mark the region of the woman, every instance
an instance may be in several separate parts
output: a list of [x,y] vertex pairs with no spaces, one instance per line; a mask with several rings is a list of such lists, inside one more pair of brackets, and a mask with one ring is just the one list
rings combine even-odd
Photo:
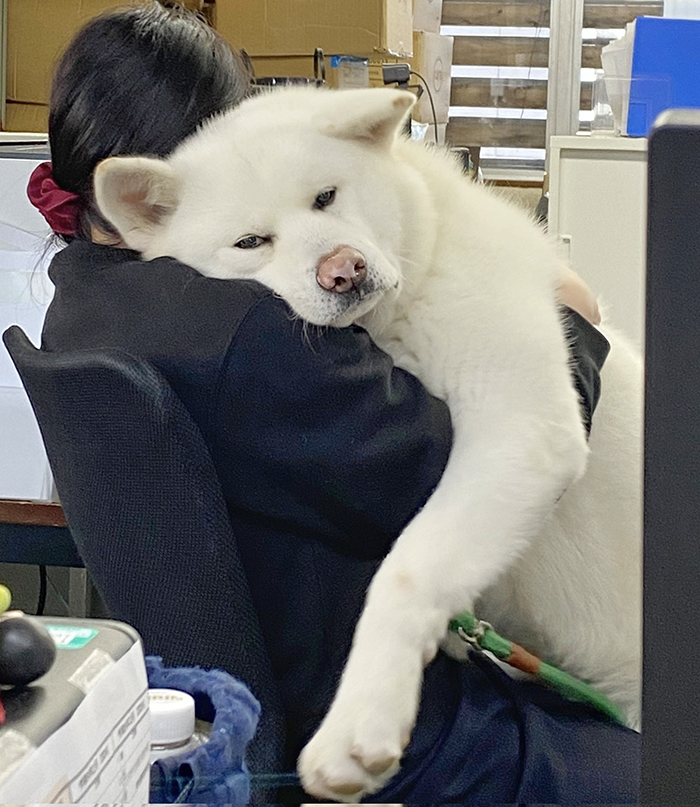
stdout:
[[[285,714],[286,763],[290,767],[328,708],[370,577],[396,537],[434,489],[450,453],[451,429],[447,406],[428,395],[415,378],[393,367],[359,327],[310,333],[307,340],[285,304],[256,282],[211,280],[168,258],[145,263],[120,245],[116,234],[95,208],[90,180],[96,163],[113,154],[167,154],[206,118],[238,102],[249,86],[244,62],[193,16],[154,5],[107,14],[87,25],[64,53],[54,80],[49,127],[53,165],[39,169],[29,185],[30,197],[68,244],[55,258],[49,271],[57,290],[46,319],[41,347],[49,351],[117,347],[149,361],[167,378],[201,430],[219,475]],[[427,669],[422,710],[402,771],[376,799],[380,801],[620,801],[635,798],[635,737],[536,687],[516,685],[484,661],[467,667],[441,656]],[[598,396],[599,371],[607,351],[607,341],[580,316],[570,311],[568,322],[574,336],[574,380],[582,396],[582,414],[588,425]],[[590,304],[590,295],[574,280],[562,293],[564,302]]]

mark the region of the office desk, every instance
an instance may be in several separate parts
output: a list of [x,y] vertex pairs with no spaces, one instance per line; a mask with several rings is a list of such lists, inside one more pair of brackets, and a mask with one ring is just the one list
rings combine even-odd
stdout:
[[83,564],[77,552],[60,505],[56,503],[42,503],[11,500],[0,500],[0,561],[8,563],[20,563],[33,565],[64,566],[75,568],[82,568]]
[[6,563],[18,563],[32,565],[69,567],[69,586],[68,603],[70,616],[85,617],[87,612],[89,582],[66,522],[61,506],[56,503],[45,503],[0,499],[0,561]]

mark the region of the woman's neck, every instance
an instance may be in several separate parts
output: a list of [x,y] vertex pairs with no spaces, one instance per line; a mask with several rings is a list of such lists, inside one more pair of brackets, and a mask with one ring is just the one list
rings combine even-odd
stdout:
[[95,225],[91,225],[90,232],[92,242],[96,244],[109,246],[122,249],[128,249],[127,245],[123,242],[119,236],[110,234]]

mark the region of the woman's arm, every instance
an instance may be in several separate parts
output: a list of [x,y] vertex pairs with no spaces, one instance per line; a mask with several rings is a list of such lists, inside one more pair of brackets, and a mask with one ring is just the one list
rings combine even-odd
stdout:
[[580,276],[569,267],[563,267],[561,274],[559,284],[557,288],[557,296],[560,303],[573,310],[590,323],[597,326],[602,321],[596,297]]
[[426,500],[441,477],[451,449],[452,431],[447,405],[427,394],[415,377],[394,367],[389,357],[374,345],[362,328],[320,329],[297,320],[283,301],[270,295],[255,305],[237,332],[219,393],[220,432],[224,434],[230,461],[216,457],[229,507],[233,503],[239,518],[264,518],[284,531],[322,540],[341,553],[367,559],[384,557],[399,532]]
[[[219,394],[217,432],[223,435],[215,450],[227,453],[216,458],[227,500],[238,518],[259,519],[307,538],[316,537],[341,553],[367,559],[384,557],[401,530],[423,505],[439,481],[451,450],[452,431],[447,405],[428,394],[415,377],[393,366],[390,357],[376,347],[362,328],[320,329],[297,320],[283,301],[270,295],[257,303],[242,324],[231,347]],[[605,356],[605,338],[573,311],[567,318],[575,349],[574,378],[581,396],[584,421],[589,422],[599,392],[598,373]]]

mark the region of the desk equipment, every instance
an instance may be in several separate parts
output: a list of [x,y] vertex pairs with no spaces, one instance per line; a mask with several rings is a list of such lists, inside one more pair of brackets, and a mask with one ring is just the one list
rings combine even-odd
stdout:
[[49,632],[56,646],[56,659],[49,672],[25,688],[3,689],[2,694],[6,715],[5,723],[0,728],[0,803],[144,803],[148,802],[150,727],[148,716],[147,681],[142,646],[136,631],[118,622],[47,617],[38,620]]

